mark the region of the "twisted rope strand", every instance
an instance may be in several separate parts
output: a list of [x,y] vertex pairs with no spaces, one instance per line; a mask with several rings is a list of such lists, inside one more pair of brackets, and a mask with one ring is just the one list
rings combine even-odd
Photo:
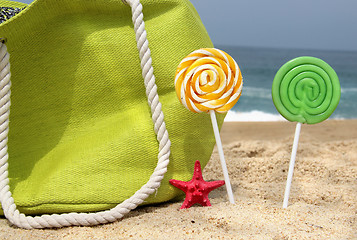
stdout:
[[46,228],[61,227],[75,225],[88,226],[113,222],[119,219],[143,202],[146,198],[158,189],[166,171],[169,162],[170,150],[170,142],[157,92],[157,88],[153,71],[151,55],[148,45],[147,35],[143,18],[142,7],[139,0],[125,0],[132,8],[134,29],[136,34],[137,45],[141,62],[142,73],[149,105],[151,109],[154,128],[159,144],[158,162],[156,167],[148,182],[144,185],[131,197],[115,207],[109,210],[95,213],[73,213],[45,215],[33,217],[24,215],[18,211],[10,190],[8,174],[8,156],[7,147],[9,127],[10,99],[10,88],[11,84],[10,79],[10,70],[9,55],[5,44],[0,42],[0,136],[0,199],[5,215],[11,223],[19,227],[28,229],[37,228]]

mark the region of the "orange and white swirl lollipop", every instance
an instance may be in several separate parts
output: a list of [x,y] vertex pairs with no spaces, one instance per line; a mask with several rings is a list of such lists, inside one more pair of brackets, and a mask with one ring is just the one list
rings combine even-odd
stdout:
[[237,64],[233,58],[223,51],[213,48],[203,48],[193,52],[183,59],[176,70],[175,81],[175,87],[177,95],[182,104],[189,110],[196,113],[205,112],[209,112],[211,117],[212,124],[219,154],[227,191],[230,202],[234,204],[234,199],[224,155],[217,122],[215,112],[224,113],[233,107],[237,102],[241,95],[243,83],[241,72]]
[[241,72],[237,64],[233,58],[223,51],[215,48],[203,48],[193,52],[183,59],[176,70],[175,81],[175,86],[177,95],[182,104],[189,110],[198,113],[213,110],[219,113],[225,113],[235,105],[241,95],[243,83]]

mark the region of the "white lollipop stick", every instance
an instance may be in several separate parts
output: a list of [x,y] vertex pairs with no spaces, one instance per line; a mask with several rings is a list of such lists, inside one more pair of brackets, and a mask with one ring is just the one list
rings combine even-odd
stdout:
[[230,181],[226,164],[224,156],[223,149],[221,141],[220,135],[216,118],[215,111],[213,110],[208,111],[210,112],[211,120],[217,145],[219,155],[225,181],[225,184],[228,196],[230,203],[235,204],[233,193]]
[[289,169],[286,186],[285,193],[284,197],[283,208],[287,208],[288,204],[289,197],[293,174],[296,156],[298,146],[299,138],[301,128],[301,124],[299,121],[296,126],[295,135],[293,145],[290,162]]

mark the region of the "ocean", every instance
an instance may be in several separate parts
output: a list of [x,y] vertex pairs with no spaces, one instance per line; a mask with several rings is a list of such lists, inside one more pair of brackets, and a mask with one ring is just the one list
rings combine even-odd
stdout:
[[339,104],[334,112],[329,119],[352,119],[357,118],[357,51],[337,51],[315,50],[283,49],[260,48],[228,46],[214,46],[217,48],[225,51],[235,59],[241,69],[244,83],[241,97],[237,103],[230,111],[227,116],[225,121],[278,121],[283,119],[274,106],[271,95],[271,89],[273,80],[276,73],[283,64],[292,59],[301,56],[311,56],[319,58],[328,63],[336,72],[339,78],[341,86],[341,98]]

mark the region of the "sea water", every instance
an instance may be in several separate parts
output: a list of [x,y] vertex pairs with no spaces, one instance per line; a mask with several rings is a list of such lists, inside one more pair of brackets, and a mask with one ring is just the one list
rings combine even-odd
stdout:
[[231,110],[226,117],[226,121],[276,121],[283,120],[273,104],[271,93],[272,82],[276,73],[283,64],[292,59],[301,56],[311,56],[319,58],[328,63],[336,72],[339,78],[341,86],[341,98],[338,106],[330,118],[335,119],[350,119],[357,118],[357,51],[337,51],[315,50],[283,49],[254,48],[227,46],[215,46],[218,48],[225,51],[235,59],[239,66],[242,72],[244,83],[241,97],[238,102]]

